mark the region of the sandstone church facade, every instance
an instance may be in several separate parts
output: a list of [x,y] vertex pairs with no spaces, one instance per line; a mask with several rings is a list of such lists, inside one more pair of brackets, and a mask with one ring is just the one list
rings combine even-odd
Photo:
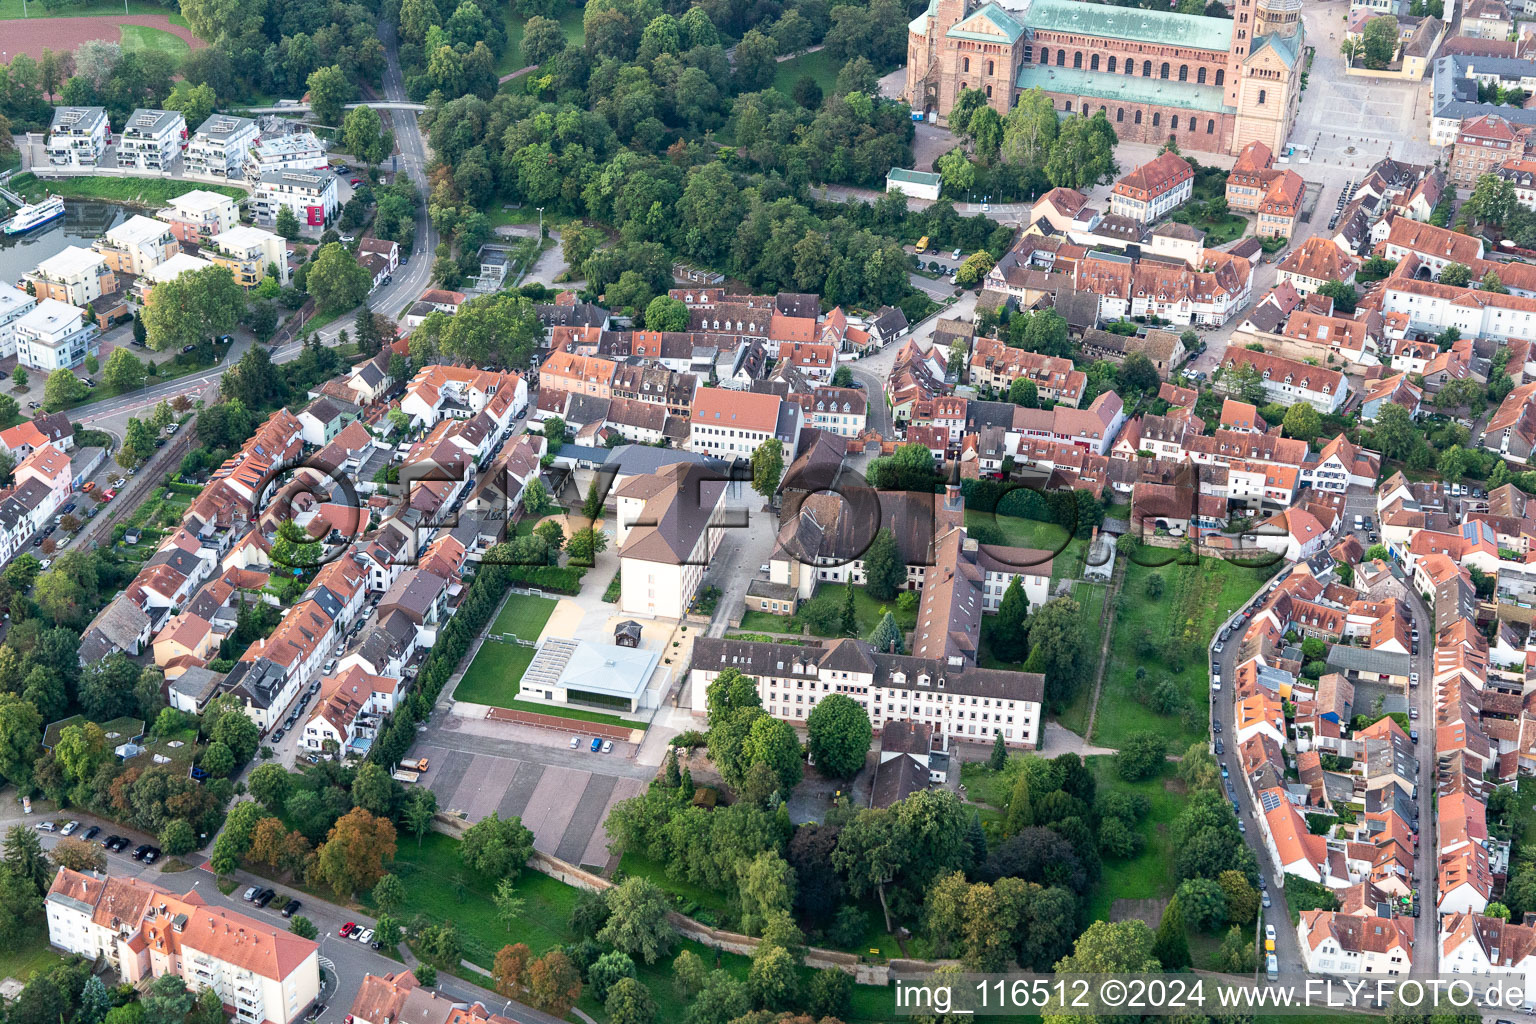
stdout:
[[982,90],[993,108],[1005,115],[1026,89],[1042,88],[1061,114],[1103,111],[1121,139],[1158,144],[1173,138],[1183,149],[1234,154],[1255,140],[1281,152],[1294,124],[1300,95],[1304,45],[1301,0],[1235,0],[1230,20],[1069,0],[1010,0],[979,5],[973,0],[930,0],[928,10],[910,23],[905,98],[914,111],[945,117],[964,88]]

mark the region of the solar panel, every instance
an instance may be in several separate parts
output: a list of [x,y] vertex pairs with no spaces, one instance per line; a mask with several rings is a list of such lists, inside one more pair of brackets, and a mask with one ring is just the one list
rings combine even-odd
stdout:
[[1266,791],[1259,794],[1259,798],[1262,808],[1266,813],[1277,809],[1280,805],[1280,801],[1273,791]]

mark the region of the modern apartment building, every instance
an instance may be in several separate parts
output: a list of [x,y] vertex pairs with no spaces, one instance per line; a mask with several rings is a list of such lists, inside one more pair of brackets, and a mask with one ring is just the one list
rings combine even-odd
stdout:
[[253,180],[270,171],[290,170],[311,171],[329,171],[327,160],[327,144],[310,131],[303,130],[281,135],[268,136],[257,141],[252,147],[247,161],[246,176]]
[[99,331],[94,322],[87,321],[85,311],[78,307],[52,298],[44,298],[13,322],[17,357],[22,365],[48,371],[60,368],[73,368],[84,362],[86,356],[97,352]]
[[47,143],[49,164],[60,167],[97,167],[111,137],[110,125],[104,107],[60,107],[55,109]]
[[186,138],[187,128],[185,117],[178,111],[139,108],[132,113],[116,144],[116,162],[118,167],[154,171],[164,171],[172,168]]
[[289,280],[285,241],[282,237],[264,229],[246,225],[239,225],[213,237],[203,248],[203,255],[215,264],[228,267],[239,284],[246,288],[253,288],[266,276],[273,265],[277,268],[277,280],[285,286]]
[[36,298],[8,284],[0,283],[0,359],[15,355],[17,351],[15,324],[18,319],[36,306]]
[[252,208],[258,220],[265,223],[274,223],[280,209],[285,207],[292,211],[301,225],[322,228],[334,217],[339,208],[338,193],[335,175],[328,172],[285,170],[262,171],[252,199]]
[[229,178],[241,178],[252,149],[260,137],[255,120],[218,113],[212,115],[197,128],[190,141],[185,154],[185,169],[187,173]]
[[179,242],[167,224],[159,220],[137,214],[128,220],[108,230],[102,238],[93,243],[93,250],[102,256],[108,268],[116,273],[142,275],[180,252]]
[[53,299],[83,307],[103,295],[117,291],[115,275],[101,252],[73,245],[39,263],[34,271],[25,276],[33,285],[37,299]]
[[157,212],[156,216],[171,225],[172,232],[180,241],[196,244],[205,244],[214,236],[230,229],[239,223],[239,209],[236,200],[228,196],[203,190],[195,190],[172,199],[167,207]]
[[125,982],[135,985],[170,973],[182,978],[190,990],[214,989],[233,1018],[241,1024],[292,1024],[316,1001],[320,991],[318,945],[280,926],[205,903],[195,890],[181,897],[141,879],[104,876],[60,869],[44,901],[52,946],[93,960],[105,960]]

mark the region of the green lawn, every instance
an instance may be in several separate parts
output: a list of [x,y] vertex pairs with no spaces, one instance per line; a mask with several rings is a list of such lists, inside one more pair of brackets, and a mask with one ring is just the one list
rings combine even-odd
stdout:
[[[567,923],[580,891],[533,870],[524,871],[517,880],[518,893],[525,901],[522,912],[509,926],[499,919],[491,899],[495,883],[466,868],[458,857],[458,840],[433,832],[418,847],[412,838],[400,839],[393,870],[405,884],[408,899],[396,917],[409,922],[419,914],[438,922],[452,922],[460,932],[466,960],[490,970],[496,951],[506,944],[526,942],[535,956],[577,939]],[[675,990],[670,966],[675,953],[652,964],[637,963],[637,978],[649,988],[658,1006],[657,1021],[677,1021],[684,1017],[689,1005]],[[853,1022],[889,1021],[893,998],[887,989],[855,985],[852,1012],[843,1019]],[[691,941],[677,947],[691,949],[710,967],[717,965],[744,981],[750,962],[746,956],[717,953]],[[589,993],[577,1005],[600,1020],[607,1016]],[[481,985],[489,985],[489,980],[462,969],[457,974]]]
[[46,925],[40,922],[28,928],[10,944],[12,948],[8,951],[0,951],[0,978],[12,978],[25,983],[34,974],[66,959],[50,948]]
[[[521,51],[525,22],[512,5],[507,5],[504,9],[503,19],[507,40],[506,48],[496,68],[498,77],[527,66],[527,61]],[[558,19],[570,44],[580,46],[584,40],[584,7],[573,7],[565,10]]]
[[[454,693],[455,699],[501,707],[514,707],[521,678],[533,659],[536,649],[516,643],[488,640],[483,643]],[[509,633],[531,642],[535,642],[557,603],[553,599],[511,594],[488,632],[493,635]],[[519,709],[552,713],[548,707],[527,705]],[[588,719],[586,715],[571,713],[568,717]],[[608,721],[612,716],[598,715],[597,719]]]
[[[1202,558],[1198,565],[1171,564],[1153,569],[1129,561],[1114,621],[1114,631],[1092,738],[1093,743],[1117,749],[1134,732],[1153,731],[1166,737],[1170,753],[1178,753],[1207,736],[1210,693],[1206,660],[1208,642],[1221,621],[1268,580],[1268,571],[1241,567],[1219,559]],[[1190,709],[1188,717],[1159,715],[1143,702],[1144,694],[1166,678],[1177,683]],[[1165,581],[1161,598],[1147,597],[1147,580],[1156,573]],[[1135,677],[1137,666],[1147,667],[1147,680],[1139,683]],[[1174,637],[1178,639],[1177,661],[1169,662]]]
[[[744,632],[799,633],[806,624],[806,608],[829,606],[840,610],[845,599],[845,586],[831,582],[824,582],[811,600],[804,602],[795,616],[787,617],[751,610],[744,612],[740,628]],[[898,625],[904,632],[909,632],[915,627],[916,611],[904,612],[897,607],[896,601],[882,602],[869,595],[864,587],[854,587],[857,633],[861,638],[872,632],[882,615],[884,609],[889,609],[894,615]],[[838,630],[819,632],[813,628],[811,634],[828,638],[842,635]]]
[[120,25],[122,48],[124,52],[143,51],[153,50],[163,52],[171,56],[179,66],[180,61],[190,53],[190,46],[185,40],[170,32],[158,28],[129,24]]
[[480,648],[453,695],[456,700],[502,707],[511,707],[519,690],[521,677],[530,665],[536,648],[487,640]]
[[1205,244],[1212,247],[1224,245],[1242,237],[1249,227],[1248,219],[1240,215],[1229,213],[1214,221],[1193,215],[1181,208],[1170,215],[1171,220],[1189,225],[1206,232]]
[[490,633],[511,633],[525,640],[536,641],[558,602],[554,599],[518,594],[510,594],[492,626]]
[[816,81],[825,98],[832,95],[841,64],[826,51],[803,54],[779,63],[772,86],[786,96],[791,95],[795,81],[804,76],[809,76]]
[[1087,556],[1088,542],[1087,538],[1069,536],[1066,528],[1059,524],[999,513],[968,509],[966,513],[966,524],[969,529],[992,527],[1001,533],[1007,545],[1041,549],[1054,553],[1052,564],[1052,581],[1081,577]]
[[29,200],[41,199],[48,191],[66,198],[89,198],[153,206],[164,205],[172,199],[194,190],[200,189],[242,199],[248,194],[245,190],[231,186],[213,185],[199,182],[152,178],[84,177],[69,177],[43,182],[30,172],[22,172],[11,179],[10,188],[25,195]]
[[0,19],[21,19],[24,15],[31,19],[58,17],[108,16],[124,14],[137,15],[167,15],[169,22],[180,27],[189,27],[185,18],[179,13],[159,3],[144,2],[140,0],[128,0],[125,11],[125,3],[108,0],[62,5],[51,11],[41,2],[30,0],[24,5],[22,0],[0,0]]
[[678,898],[678,909],[685,914],[715,926],[724,926],[734,915],[732,903],[725,895],[669,876],[663,866],[634,851],[626,851],[620,860],[619,869],[623,874],[647,878],[659,887]]
[[1100,646],[1102,635],[1098,628],[1108,590],[1107,585],[1078,582],[1073,588],[1072,597],[1080,603],[1088,649],[1086,653],[1091,669],[1072,700],[1056,718],[1060,724],[1080,736],[1086,732],[1090,707],[1092,700],[1094,674],[1098,671]]
[[1114,757],[1096,756],[1085,759],[1096,775],[1099,798],[1112,791],[1122,791],[1144,796],[1150,804],[1150,813],[1136,826],[1144,841],[1142,853],[1128,860],[1104,859],[1102,878],[1089,894],[1086,908],[1088,921],[1108,920],[1113,901],[1120,898],[1137,899],[1170,896],[1176,886],[1172,874],[1172,846],[1169,828],[1185,804],[1184,786],[1170,767],[1163,777],[1134,783],[1124,781],[1114,770]]

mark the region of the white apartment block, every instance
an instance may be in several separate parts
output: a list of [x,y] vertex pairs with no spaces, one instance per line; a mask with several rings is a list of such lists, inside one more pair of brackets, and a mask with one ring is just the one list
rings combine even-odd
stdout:
[[116,160],[118,168],[131,168],[158,172],[171,169],[186,137],[187,125],[182,112],[141,108],[132,113],[116,144]]
[[696,639],[690,676],[694,708],[705,708],[708,684],[723,672],[733,668],[754,680],[764,708],[772,716],[794,723],[803,722],[819,700],[838,692],[863,705],[877,735],[888,721],[910,721],[931,724],[936,734],[978,742],[990,742],[1000,733],[1006,745],[1034,747],[1041,727],[1044,680],[1041,674],[987,669],[908,656],[877,653],[864,641],[845,639],[824,648],[806,648],[774,643],[700,637]]
[[252,198],[252,209],[258,220],[267,223],[274,223],[280,209],[286,207],[295,215],[301,225],[321,229],[332,220],[339,209],[338,194],[335,175],[329,172],[287,170],[263,171]]
[[286,285],[290,278],[285,241],[282,237],[264,229],[246,225],[239,225],[213,237],[203,249],[203,255],[214,263],[228,267],[238,283],[247,288],[255,287],[267,275],[271,267],[276,266],[278,283]]
[[252,180],[259,178],[266,172],[283,170],[324,171],[331,174],[327,158],[327,144],[310,131],[304,130],[261,138],[252,146],[247,160],[246,175]]
[[88,321],[84,310],[56,299],[44,298],[13,322],[17,357],[22,365],[45,371],[79,366],[89,354],[98,352],[97,340],[99,332],[94,322]]
[[241,178],[252,149],[260,138],[257,123],[251,119],[216,113],[212,115],[199,126],[190,141],[185,154],[185,169],[187,173],[229,178]]
[[239,1024],[293,1024],[320,994],[318,944],[288,931],[286,927],[208,904],[194,895],[180,896],[138,878],[108,877],[60,869],[44,901],[50,940],[55,948],[108,963],[123,980],[137,986],[169,973],[179,976],[192,991],[213,988]]
[[104,107],[57,107],[55,111],[47,142],[49,164],[58,167],[97,167],[110,139],[111,129]]
[[167,207],[157,212],[156,216],[170,225],[173,233],[181,241],[194,244],[204,244],[214,236],[230,229],[239,223],[239,206],[235,199],[221,194],[199,189],[184,194],[171,200]]
[[12,285],[0,283],[0,359],[16,355],[17,345],[15,322],[36,306],[36,299]]

